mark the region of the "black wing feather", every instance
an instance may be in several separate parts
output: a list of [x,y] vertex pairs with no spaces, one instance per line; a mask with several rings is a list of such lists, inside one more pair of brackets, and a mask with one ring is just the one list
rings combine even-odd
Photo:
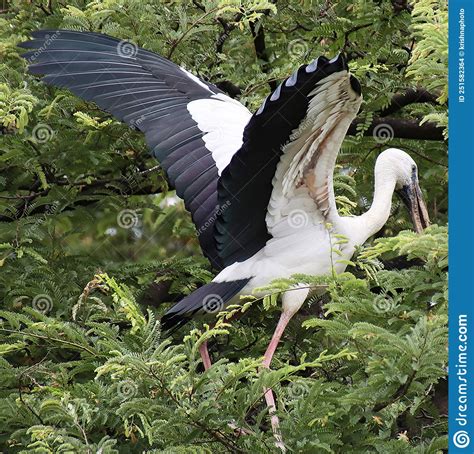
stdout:
[[273,188],[272,181],[282,154],[282,148],[289,140],[291,134],[300,124],[306,114],[309,102],[309,94],[321,80],[336,72],[347,70],[347,63],[340,56],[330,61],[324,57],[320,57],[309,65],[302,66],[267,98],[257,113],[252,116],[244,131],[243,146],[233,157],[230,163],[223,172],[218,184],[218,202],[220,207],[230,201],[227,209],[219,212],[215,226],[218,252],[226,266],[238,261],[244,261],[263,248],[271,236],[267,229],[266,220],[267,208]]
[[86,100],[95,102],[98,106],[111,113],[117,118],[143,131],[153,153],[160,161],[178,195],[183,198],[200,233],[199,237],[203,251],[217,269],[223,268],[215,246],[212,228],[204,228],[204,224],[215,218],[217,203],[217,191],[218,169],[203,139],[204,132],[200,130],[188,111],[187,106],[192,100],[207,99],[222,92],[211,84],[199,83],[175,64],[156,54],[137,47],[128,48],[132,55],[124,55],[120,50],[121,45],[133,45],[102,34],[62,30],[42,30],[31,33],[34,39],[20,45],[30,51],[23,55],[29,62],[29,71],[33,74],[43,75],[43,81],[49,84],[70,89],[75,94]]

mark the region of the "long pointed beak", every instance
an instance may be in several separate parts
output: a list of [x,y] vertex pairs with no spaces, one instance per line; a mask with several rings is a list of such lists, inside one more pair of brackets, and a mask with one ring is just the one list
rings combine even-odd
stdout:
[[417,181],[413,189],[414,195],[414,200],[410,212],[415,231],[420,234],[424,229],[430,225],[430,221],[426,205],[423,199],[422,193],[418,183]]
[[397,192],[408,209],[413,223],[414,229],[417,233],[421,233],[424,229],[430,225],[430,221],[426,205],[423,199],[422,193],[416,176],[415,174],[412,178],[411,184],[405,186]]

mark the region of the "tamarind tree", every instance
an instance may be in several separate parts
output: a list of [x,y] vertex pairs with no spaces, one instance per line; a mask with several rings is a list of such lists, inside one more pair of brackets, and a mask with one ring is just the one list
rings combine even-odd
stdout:
[[[439,453],[447,448],[446,342],[447,338],[447,7],[436,0],[304,0],[298,1],[232,0],[170,1],[151,0],[10,0],[0,3],[0,407],[0,450],[10,453],[271,452],[275,450],[261,391],[270,385],[276,392],[282,432],[289,450],[300,453],[328,452]],[[18,45],[36,28],[89,30],[104,33],[163,55],[256,110],[267,95],[299,66],[321,55],[332,57],[342,51],[362,86],[364,101],[359,115],[351,125],[338,160],[335,187],[340,214],[359,214],[371,204],[373,165],[378,153],[389,146],[400,147],[415,158],[433,225],[420,236],[409,230],[409,221],[400,203],[395,202],[390,222],[353,258],[347,273],[321,278],[283,276],[269,287],[269,297],[226,309],[213,329],[195,322],[168,338],[161,334],[158,320],[167,307],[212,278],[212,269],[199,250],[195,229],[180,200],[170,191],[159,164],[149,156],[142,135],[67,91],[46,86],[28,74]],[[310,300],[290,326],[271,371],[259,371],[260,360],[274,325],[276,298],[296,281],[326,287],[324,297]],[[216,364],[203,374],[197,346],[207,339]],[[235,312],[245,312],[239,321],[228,322]],[[246,436],[234,430],[235,426],[246,429]]]

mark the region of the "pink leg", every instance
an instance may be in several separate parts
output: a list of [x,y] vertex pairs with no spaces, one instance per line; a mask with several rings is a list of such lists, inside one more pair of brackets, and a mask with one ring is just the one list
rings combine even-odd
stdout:
[[[278,323],[274,333],[270,342],[264,355],[263,365],[265,368],[269,368],[274,354],[283,333],[288,323],[292,317],[294,313],[286,312],[282,312]],[[271,388],[265,388],[264,391],[265,398],[271,417],[271,424],[273,433],[276,441],[275,445],[284,452],[286,451],[279,429],[279,419],[276,413],[276,407],[273,392]]]
[[264,355],[263,366],[269,368],[274,354],[278,344],[285,329],[288,323],[292,319],[293,313],[283,311],[281,315],[278,323],[271,340]]
[[[211,366],[211,361],[207,345],[207,341],[205,341],[199,346],[199,350],[205,370],[208,370]],[[247,435],[253,433],[247,429],[239,428],[236,424],[232,422],[228,424],[230,428],[234,430],[237,435]]]
[[[199,350],[205,370],[208,370],[211,366],[212,364],[208,350],[208,345],[207,340],[200,345]],[[229,322],[239,317],[238,313],[227,320]],[[214,323],[209,326],[210,330],[211,329],[215,327]]]
[[205,341],[199,346],[199,350],[203,363],[205,370],[208,370],[211,366],[211,361],[207,345],[207,341]]

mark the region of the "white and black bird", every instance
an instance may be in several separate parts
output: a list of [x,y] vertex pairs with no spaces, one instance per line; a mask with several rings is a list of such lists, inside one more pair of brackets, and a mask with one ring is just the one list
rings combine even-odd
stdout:
[[[212,281],[173,306],[161,320],[165,330],[181,325],[204,310],[210,298],[224,305],[275,279],[295,274],[324,275],[330,273],[334,264],[337,272],[343,271],[346,265],[341,259],[350,259],[357,245],[361,245],[385,224],[389,216],[393,191],[400,191],[410,211],[417,232],[429,224],[429,219],[419,186],[416,165],[409,155],[399,149],[388,149],[379,155],[375,168],[375,190],[372,205],[365,214],[355,217],[341,217],[337,212],[333,184],[333,175],[336,159],[344,137],[361,104],[361,88],[341,55],[329,60],[323,56],[299,68],[274,91],[254,114],[213,85],[203,81],[161,56],[133,45],[102,34],[62,30],[34,31],[32,40],[22,43],[31,73],[41,75],[45,83],[69,89],[79,97],[93,102],[120,120],[144,132],[148,145],[166,173],[170,184],[184,201],[198,230],[201,249],[218,273]],[[303,287],[283,294],[281,317],[264,358],[267,368],[286,325],[308,296],[309,290]],[[334,234],[345,235],[348,241],[337,256],[333,250],[331,238]],[[205,367],[211,366],[205,344],[201,350]],[[270,408],[274,409],[273,395],[269,392],[265,394]]]

